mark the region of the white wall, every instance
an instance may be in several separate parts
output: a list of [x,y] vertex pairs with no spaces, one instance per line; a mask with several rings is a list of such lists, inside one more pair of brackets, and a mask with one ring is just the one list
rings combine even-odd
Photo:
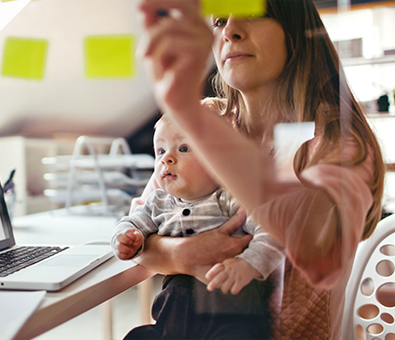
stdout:
[[48,41],[49,46],[47,54],[44,80],[36,80],[0,76],[0,136],[18,134],[42,137],[52,137],[58,134],[67,133],[96,135],[127,136],[136,130],[157,111],[149,81],[141,61],[137,60],[137,74],[135,78],[123,79],[87,79],[84,75],[84,66],[83,41],[86,36],[128,34],[135,35],[137,40],[141,32],[137,8],[138,0],[40,0],[31,2],[4,28],[0,32],[0,56],[2,56],[5,40],[9,37],[44,39]]
[[[337,41],[361,38],[363,39],[363,57],[367,59],[384,57],[384,50],[395,49],[395,6],[373,7],[375,8],[349,11],[344,13],[328,14],[321,15],[332,41]],[[386,92],[391,91],[395,89],[395,63],[390,64],[349,66],[345,68],[346,75],[352,88],[356,94],[359,100],[364,101],[374,100]]]

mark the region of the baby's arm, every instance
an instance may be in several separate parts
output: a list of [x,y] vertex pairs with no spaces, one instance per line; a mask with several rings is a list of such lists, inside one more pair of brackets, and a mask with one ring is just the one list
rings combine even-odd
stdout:
[[211,291],[217,288],[221,290],[225,294],[229,293],[238,294],[244,286],[248,284],[254,279],[265,279],[282,263],[285,258],[285,251],[272,237],[255,223],[251,218],[247,218],[246,222],[243,226],[244,231],[253,236],[253,237],[247,248],[235,258],[226,260],[213,266],[206,274],[206,278],[209,282],[207,289]]
[[261,273],[246,261],[240,258],[231,258],[215,265],[206,273],[206,277],[209,282],[207,288],[210,292],[218,288],[225,294],[230,293],[234,295],[238,294],[244,286],[248,285],[253,279],[261,277]]
[[138,256],[143,250],[146,238],[151,234],[158,232],[158,227],[154,220],[151,207],[155,206],[157,198],[156,194],[160,194],[155,192],[147,199],[147,202],[143,205],[138,205],[134,213],[128,215],[121,218],[116,225],[111,240],[111,246],[117,257],[123,260]]
[[136,255],[136,254],[141,247],[143,242],[143,236],[141,232],[136,229],[126,229],[117,235],[115,239],[114,246],[114,251],[117,257],[121,259],[121,260],[125,260],[131,258]]

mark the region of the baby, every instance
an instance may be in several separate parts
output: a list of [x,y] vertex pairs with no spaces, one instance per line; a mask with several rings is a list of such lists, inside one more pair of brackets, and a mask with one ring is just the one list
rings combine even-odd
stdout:
[[[144,205],[138,206],[133,214],[124,217],[118,222],[112,240],[113,249],[120,259],[132,259],[143,252],[145,239],[151,234],[156,233],[163,236],[188,237],[219,227],[229,219],[239,208],[237,204],[226,191],[222,190],[202,166],[191,148],[188,138],[165,115],[155,125],[156,130],[154,136],[155,164],[154,176],[160,188],[151,193]],[[157,325],[147,326],[161,336],[165,334],[174,338],[182,338],[196,336],[204,339],[207,335],[207,328],[198,329],[197,322],[204,315],[204,323],[208,317],[213,330],[235,336],[234,317],[238,320],[238,328],[243,322],[244,339],[247,333],[253,338],[258,335],[260,339],[263,333],[251,328],[253,324],[261,330],[264,324],[261,317],[264,309],[259,301],[259,288],[246,289],[254,279],[265,279],[284,260],[284,252],[267,233],[264,232],[248,218],[246,223],[236,231],[234,237],[250,234],[254,236],[247,249],[235,258],[226,260],[211,269],[210,281],[207,286],[193,278],[185,275],[166,276],[164,280],[163,290],[157,297],[153,307],[153,315]],[[239,295],[235,306],[235,297],[223,294],[229,291],[233,294],[238,294],[242,291],[247,296],[245,303],[241,302],[243,298]],[[180,298],[181,286],[188,292],[189,297]],[[252,310],[246,313],[245,306],[252,305]],[[185,322],[179,322],[180,314],[185,318]],[[182,311],[175,307],[183,304]],[[219,288],[222,292],[214,289]]]

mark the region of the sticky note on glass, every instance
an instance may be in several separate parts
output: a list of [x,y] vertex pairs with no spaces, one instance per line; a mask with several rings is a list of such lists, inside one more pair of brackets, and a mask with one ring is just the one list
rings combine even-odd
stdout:
[[284,123],[276,124],[274,130],[274,153],[276,172],[278,179],[289,182],[297,179],[295,174],[293,165],[294,161],[294,157],[299,148],[307,141],[314,138],[315,124],[314,122],[302,122],[298,123]]
[[266,0],[202,0],[201,5],[202,13],[205,15],[212,15],[220,17],[227,17],[231,14],[235,17],[248,17],[252,16],[256,17],[260,17],[264,15],[266,11]]
[[87,78],[102,78],[125,77],[133,77],[135,73],[134,46],[134,36],[96,36],[94,37],[87,37],[85,40],[85,70]]
[[4,76],[19,77],[23,78],[36,79],[40,80],[44,77],[44,73],[47,49],[48,47],[48,42],[44,40],[17,38],[10,37],[6,39],[3,56],[2,75]]

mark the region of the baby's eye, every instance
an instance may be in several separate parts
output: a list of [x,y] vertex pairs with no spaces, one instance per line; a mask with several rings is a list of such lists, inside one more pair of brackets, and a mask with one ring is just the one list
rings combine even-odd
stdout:
[[183,153],[190,151],[190,148],[186,145],[182,145],[181,147],[180,145],[179,151]]
[[164,154],[165,152],[166,151],[162,148],[156,150],[156,155],[159,156]]
[[215,18],[213,21],[213,27],[218,28],[216,27],[221,27],[226,25],[228,19],[226,18]]

